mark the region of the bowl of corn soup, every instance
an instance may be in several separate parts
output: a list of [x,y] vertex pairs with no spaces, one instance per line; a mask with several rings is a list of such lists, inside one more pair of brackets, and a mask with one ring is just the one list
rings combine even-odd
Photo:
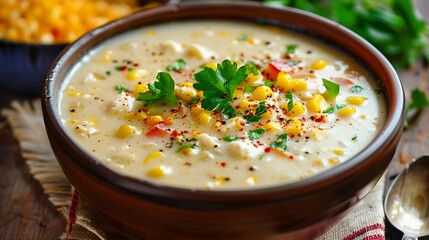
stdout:
[[74,41],[88,31],[120,17],[127,15],[139,8],[139,1],[133,0],[123,0],[119,1],[105,0],[90,1],[86,0],[66,1],[51,0],[47,1],[26,0],[22,1],[3,1],[0,11],[0,66],[0,87],[5,90],[15,92],[21,95],[39,96],[43,80],[49,67],[56,57],[66,45]]
[[296,9],[275,7],[253,2],[185,2],[137,12],[89,32],[62,52],[49,71],[43,87],[42,105],[46,128],[52,148],[66,176],[91,206],[101,211],[126,230],[140,237],[158,239],[311,239],[323,234],[368,193],[381,177],[391,161],[402,133],[404,114],[404,94],[399,79],[389,62],[373,47],[357,35],[333,22]]

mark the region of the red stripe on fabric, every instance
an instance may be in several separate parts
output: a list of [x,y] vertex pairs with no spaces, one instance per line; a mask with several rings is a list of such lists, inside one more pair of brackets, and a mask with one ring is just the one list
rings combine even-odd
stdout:
[[[359,230],[353,232],[344,238],[342,239],[345,240],[352,240],[365,233],[372,230],[379,229],[383,230],[384,232],[384,225],[380,223],[378,223],[368,226],[365,227]],[[384,237],[383,238],[384,240]]]
[[363,240],[385,240],[385,236],[380,234],[374,234],[376,235],[367,236],[362,239]]
[[76,210],[79,198],[79,193],[75,188],[74,190],[70,207],[68,219],[69,221],[69,225],[67,230],[66,239],[67,240],[69,239],[69,236],[72,230],[72,226],[76,221]]

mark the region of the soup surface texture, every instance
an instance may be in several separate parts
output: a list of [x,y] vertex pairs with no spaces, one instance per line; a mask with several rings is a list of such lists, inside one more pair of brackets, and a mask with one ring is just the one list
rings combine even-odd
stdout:
[[160,184],[192,189],[215,190],[250,189],[278,185],[303,179],[333,167],[349,159],[367,146],[380,130],[385,120],[385,104],[374,79],[354,60],[338,50],[315,39],[275,27],[239,22],[201,21],[197,22],[173,22],[143,28],[122,34],[101,44],[89,52],[71,70],[62,88],[61,117],[65,127],[74,140],[103,164],[120,173]]

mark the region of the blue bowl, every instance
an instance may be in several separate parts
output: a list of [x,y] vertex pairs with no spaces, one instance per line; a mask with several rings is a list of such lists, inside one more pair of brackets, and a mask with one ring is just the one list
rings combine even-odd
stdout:
[[0,40],[0,88],[5,91],[13,93],[17,95],[32,97],[40,96],[43,81],[50,66],[57,56],[68,44],[42,44],[30,43],[16,42],[4,40]]

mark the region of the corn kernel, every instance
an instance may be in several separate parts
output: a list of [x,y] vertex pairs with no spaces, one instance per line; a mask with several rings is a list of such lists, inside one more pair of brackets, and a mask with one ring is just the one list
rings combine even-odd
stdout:
[[113,54],[113,51],[109,50],[105,50],[103,53],[103,59],[106,63],[110,63],[111,62],[111,58]]
[[234,99],[239,99],[244,98],[244,91],[242,89],[238,89],[238,88],[234,91],[233,96]]
[[355,107],[347,106],[337,111],[337,114],[342,117],[349,117],[353,115],[356,111]]
[[275,114],[275,111],[271,109],[267,109],[267,112],[266,112],[261,115],[262,119],[266,119],[267,120],[272,119]]
[[203,111],[199,113],[195,118],[196,122],[200,124],[205,124],[209,123],[212,118],[211,113],[208,111]]
[[91,118],[90,116],[89,121],[93,126],[98,126],[99,124],[98,120],[92,117]]
[[158,33],[154,30],[148,30],[146,33],[146,35],[150,36],[154,36]]
[[190,102],[197,94],[196,90],[192,87],[189,87],[185,85],[183,85],[176,88],[175,89],[175,94],[177,97],[178,98],[186,102]]
[[162,165],[151,169],[147,171],[147,175],[152,178],[161,178],[168,174],[169,169],[166,166]]
[[322,59],[320,60],[319,60],[311,64],[311,68],[314,70],[320,70],[324,68],[328,65],[328,62],[326,60]]
[[226,37],[230,36],[230,32],[225,31],[222,31],[218,32],[218,35],[222,37]]
[[191,133],[191,138],[195,138],[201,134],[202,134],[202,131],[198,130],[192,130]]
[[311,98],[307,104],[307,109],[312,113],[321,113],[328,108],[328,104],[323,96],[319,94],[318,94]]
[[280,105],[280,107],[283,111],[285,115],[290,116],[297,117],[295,116],[300,116],[304,113],[305,109],[305,107],[303,103],[297,101],[293,101],[293,108],[290,110],[288,110],[288,107],[289,103],[290,102],[286,101]]
[[290,75],[284,72],[280,72],[277,77],[277,82],[273,85],[282,92],[287,92],[292,90],[292,85],[291,81],[292,79]]
[[292,118],[287,121],[287,125],[285,130],[288,135],[291,136],[298,136],[302,131],[302,122],[295,118]]
[[148,85],[145,83],[140,83],[140,82],[136,84],[134,88],[133,95],[136,97],[138,97],[140,92],[146,92],[150,89],[148,89]]
[[239,109],[244,112],[249,111],[255,108],[255,106],[254,108],[255,102],[247,100],[248,99],[243,99],[245,100],[240,101],[238,105]]
[[364,97],[347,97],[346,100],[347,103],[355,105],[359,105],[363,104],[366,100],[366,98]]
[[251,73],[249,73],[245,81],[250,84],[253,83],[261,78],[261,75],[257,74],[258,75],[254,75]]
[[251,176],[246,179],[246,183],[250,185],[254,185],[256,182],[256,177],[252,176]]
[[313,165],[318,166],[323,166],[324,165],[322,160],[318,159],[313,161]]
[[292,91],[303,91],[307,89],[307,82],[303,80],[299,79],[292,79],[291,82],[292,87]]
[[121,138],[126,138],[131,136],[137,132],[137,130],[134,126],[130,125],[121,125],[117,131],[116,133],[116,137]]
[[218,185],[218,186],[223,184],[228,181],[228,178],[224,177],[220,177],[215,180],[215,184]]
[[169,116],[164,119],[164,124],[167,125],[171,125],[173,124],[175,120],[175,116]]
[[330,158],[328,161],[330,164],[335,165],[341,162],[340,161],[338,158]]
[[195,106],[191,108],[190,112],[191,116],[195,117],[199,116],[197,115],[205,110],[204,109],[200,107]]
[[144,163],[148,163],[156,159],[160,158],[163,154],[163,153],[159,151],[154,151],[156,152],[153,152],[146,156],[145,161],[144,159]]
[[267,99],[268,98],[273,96],[273,92],[270,87],[266,86],[257,86],[254,91],[250,97],[250,99],[255,100],[263,101]]
[[213,63],[208,63],[204,65],[204,66],[212,69],[216,71],[217,69],[217,64],[212,62]]
[[334,149],[333,152],[337,155],[343,155],[343,153],[344,153],[342,149]]
[[280,128],[279,124],[278,124],[274,122],[269,121],[267,122],[263,125],[263,128],[268,132],[275,132],[280,129]]
[[146,71],[142,69],[134,69],[130,71],[127,74],[126,78],[131,81],[139,79],[145,76],[146,75]]
[[153,115],[155,116],[149,116],[145,121],[146,124],[150,126],[154,126],[154,125],[163,121],[163,120],[162,116],[158,115]]
[[193,88],[193,85],[194,83],[186,81],[187,82],[183,82],[179,85],[181,86]]

